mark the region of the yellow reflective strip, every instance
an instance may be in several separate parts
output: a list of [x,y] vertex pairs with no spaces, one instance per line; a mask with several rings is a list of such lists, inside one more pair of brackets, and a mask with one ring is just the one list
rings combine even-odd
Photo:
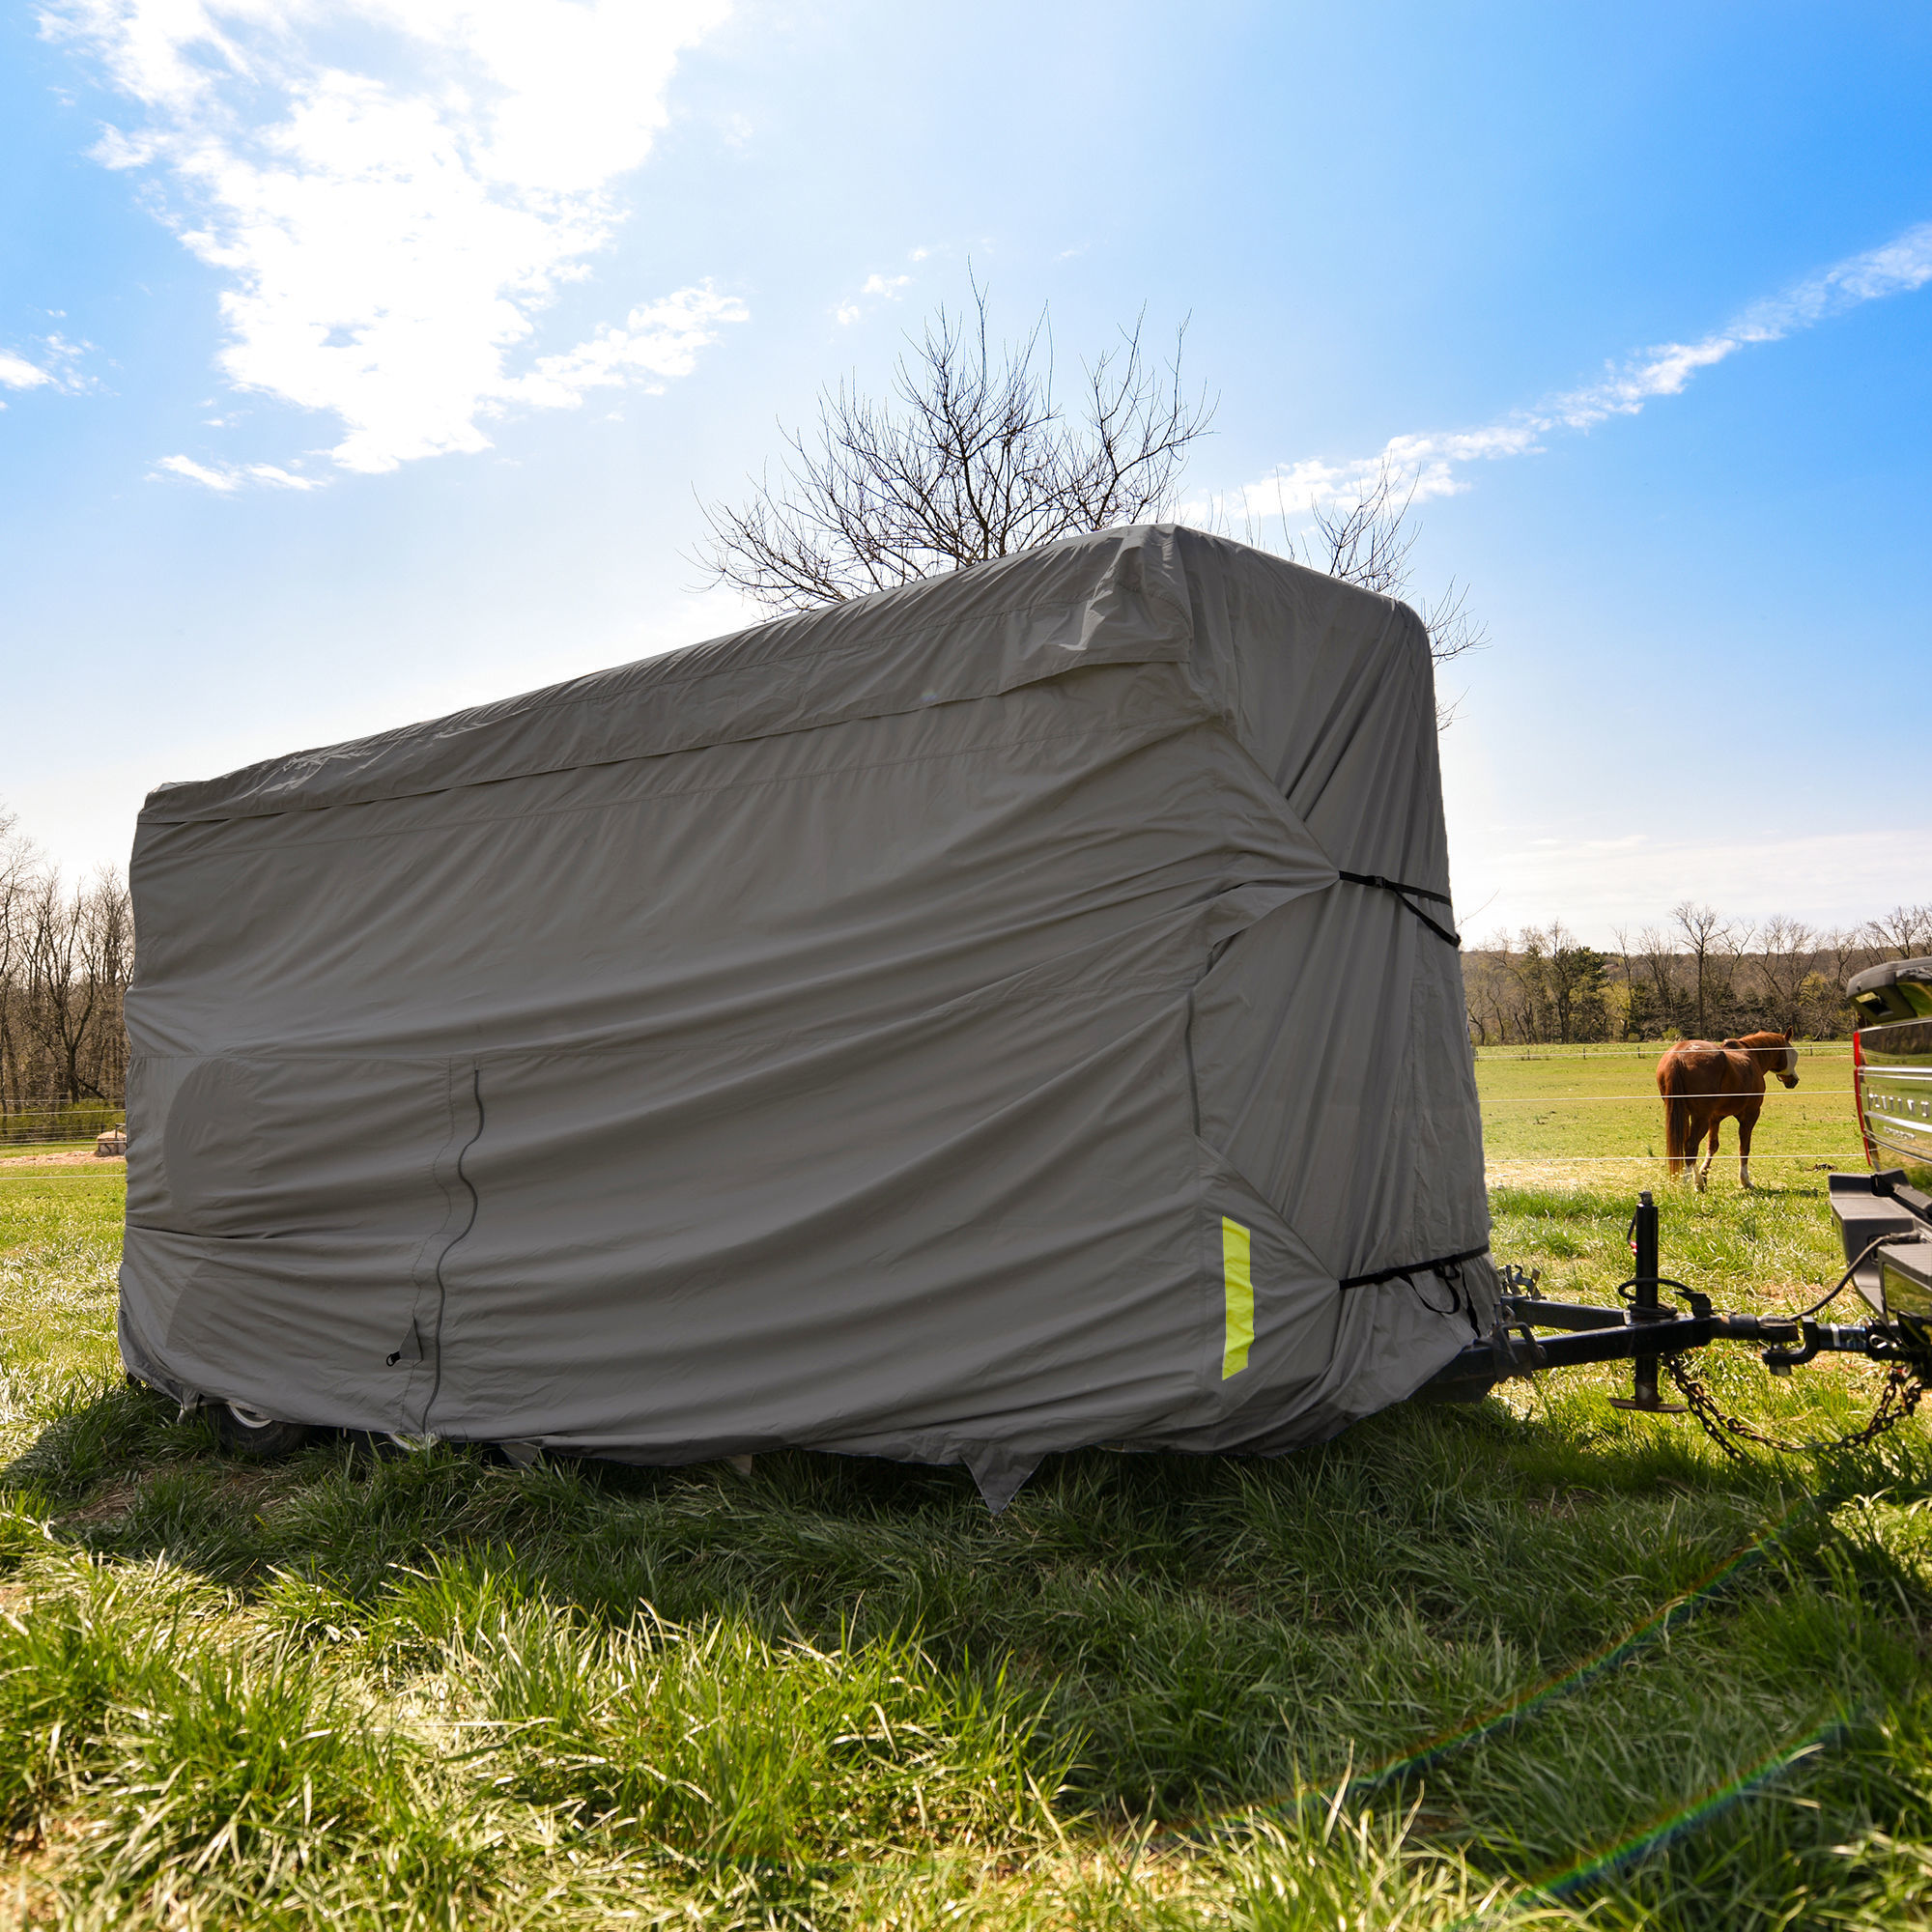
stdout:
[[1225,1303],[1225,1333],[1222,1377],[1226,1379],[1245,1370],[1254,1331],[1254,1299],[1251,1273],[1251,1245],[1249,1229],[1225,1216],[1222,1221],[1222,1236]]

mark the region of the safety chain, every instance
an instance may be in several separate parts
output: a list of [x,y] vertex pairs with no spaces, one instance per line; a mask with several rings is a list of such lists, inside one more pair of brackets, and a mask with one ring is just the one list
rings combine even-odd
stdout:
[[1786,1442],[1765,1435],[1742,1419],[1723,1410],[1702,1380],[1691,1372],[1684,1355],[1662,1356],[1662,1364],[1704,1430],[1726,1455],[1741,1461],[1744,1457],[1734,1438],[1743,1438],[1780,1453],[1830,1453],[1868,1446],[1916,1411],[1926,1385],[1915,1367],[1903,1361],[1895,1362],[1887,1375],[1884,1388],[1870,1419],[1861,1428],[1829,1442]]

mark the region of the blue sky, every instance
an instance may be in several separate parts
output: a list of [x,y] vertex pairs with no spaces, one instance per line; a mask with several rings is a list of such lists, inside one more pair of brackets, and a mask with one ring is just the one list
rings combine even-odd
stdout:
[[1188,479],[1194,502],[1339,495],[1387,452],[1418,486],[1418,591],[1463,582],[1492,643],[1446,673],[1463,704],[1443,743],[1459,917],[1474,932],[1557,917],[1600,941],[1688,897],[1834,924],[1932,894],[1924,726],[1901,681],[1932,665],[1925,506],[1932,473],[1932,14],[1921,6],[1131,5],[649,4],[637,0],[74,0],[0,16],[0,643],[6,668],[0,801],[69,869],[123,860],[147,788],[494,696],[734,628],[751,613],[696,584],[697,499],[735,493],[829,379],[883,383],[904,329],[978,271],[1015,330],[1048,301],[1062,359],[1091,353],[1143,307],[1158,331],[1189,316],[1188,368],[1220,401]]

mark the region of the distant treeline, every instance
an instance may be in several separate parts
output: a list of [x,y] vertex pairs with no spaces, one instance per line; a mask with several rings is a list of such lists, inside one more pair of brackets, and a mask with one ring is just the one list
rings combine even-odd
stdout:
[[127,885],[106,871],[71,888],[14,833],[13,820],[0,814],[0,1129],[18,1129],[53,1112],[77,1106],[119,1107],[124,1100],[128,1053],[122,1006],[132,964],[132,925]]
[[1791,918],[1775,917],[1758,925],[1721,915],[1708,906],[1686,903],[1674,909],[1668,928],[1617,933],[1614,951],[1585,947],[1559,923],[1493,936],[1464,951],[1463,970],[1470,1038],[1478,1044],[1648,1040],[1678,1037],[1720,1039],[1755,1030],[1777,1030],[1815,1039],[1845,1037],[1856,1019],[1843,988],[1848,978],[1883,960],[1932,953],[1932,905],[1902,906],[1853,928],[1820,931]]

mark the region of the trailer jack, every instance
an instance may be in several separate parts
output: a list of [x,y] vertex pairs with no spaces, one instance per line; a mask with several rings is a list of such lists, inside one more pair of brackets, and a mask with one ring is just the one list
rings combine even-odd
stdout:
[[[1504,1379],[1587,1363],[1629,1360],[1633,1367],[1632,1392],[1610,1400],[1615,1406],[1644,1414],[1691,1412],[1729,1450],[1738,1435],[1778,1448],[1840,1447],[1866,1441],[1912,1411],[1932,1374],[1932,1302],[1910,1307],[1932,1254],[1932,1216],[1915,1234],[1888,1237],[1903,1254],[1882,1251],[1878,1280],[1906,1292],[1883,1297],[1870,1321],[1835,1324],[1813,1317],[1842,1291],[1879,1243],[1859,1256],[1832,1294],[1799,1317],[1716,1313],[1709,1296],[1661,1273],[1658,1210],[1651,1191],[1642,1192],[1630,1227],[1634,1271],[1618,1289],[1621,1305],[1613,1307],[1552,1299],[1542,1294],[1536,1274],[1505,1266],[1498,1312],[1489,1335],[1468,1345],[1415,1393],[1418,1400],[1459,1403],[1479,1401]],[[1774,1375],[1784,1375],[1825,1353],[1853,1353],[1892,1367],[1874,1422],[1833,1445],[1776,1443],[1720,1410],[1688,1367],[1690,1353],[1721,1339],[1758,1344],[1761,1360]],[[1686,1401],[1667,1401],[1660,1391],[1661,1370]],[[1664,1290],[1684,1304],[1681,1310],[1663,1302]]]

